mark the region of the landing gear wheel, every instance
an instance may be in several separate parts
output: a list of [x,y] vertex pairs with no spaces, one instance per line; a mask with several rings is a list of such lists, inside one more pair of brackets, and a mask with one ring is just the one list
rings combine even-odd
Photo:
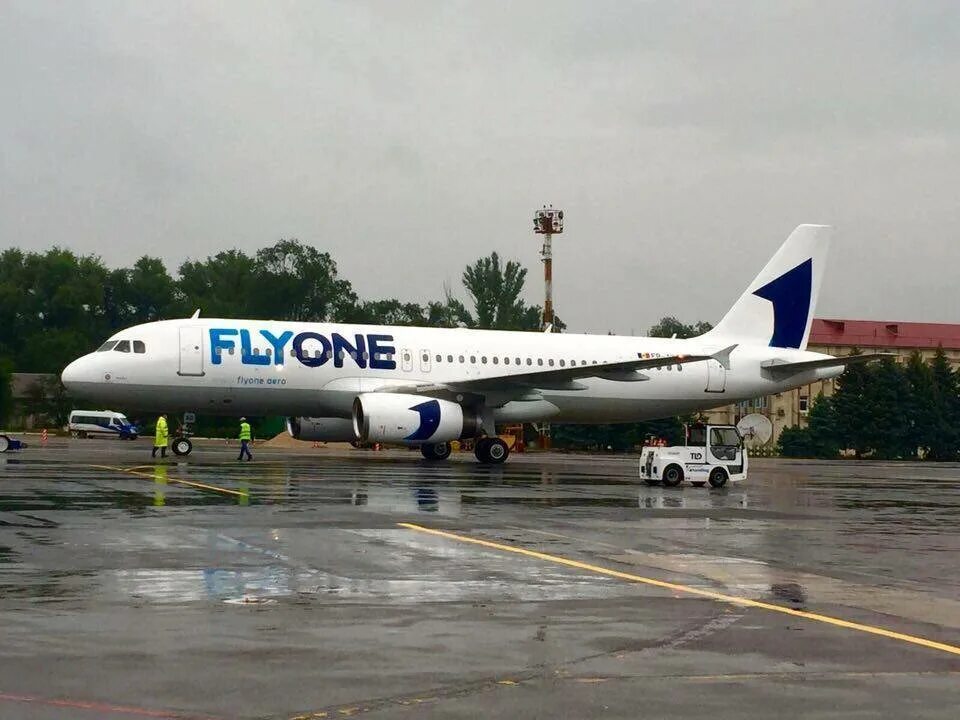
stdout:
[[7,435],[0,435],[0,453],[6,453],[10,446],[10,441]]
[[723,468],[717,467],[712,470],[708,479],[712,488],[721,488],[726,484],[728,477],[726,472]]
[[684,474],[682,468],[678,465],[669,465],[664,471],[662,478],[662,482],[665,487],[675,487],[681,484],[684,478]]
[[491,438],[482,438],[476,442],[475,451],[475,455],[478,461],[484,464],[501,464],[506,461],[510,451],[508,446],[505,441],[498,437]]
[[452,450],[450,443],[446,442],[437,443],[423,444],[420,448],[422,454],[425,459],[434,461],[439,460],[445,460],[450,457]]
[[171,448],[174,454],[178,456],[188,456],[192,450],[192,442],[187,438],[179,437],[174,439]]

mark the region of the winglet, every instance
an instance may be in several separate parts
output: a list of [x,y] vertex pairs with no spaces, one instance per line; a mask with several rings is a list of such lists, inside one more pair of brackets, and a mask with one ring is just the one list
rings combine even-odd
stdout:
[[730,355],[734,349],[738,348],[738,344],[733,344],[711,355],[711,358],[718,361],[722,365],[724,369],[729,371],[731,369],[730,364]]

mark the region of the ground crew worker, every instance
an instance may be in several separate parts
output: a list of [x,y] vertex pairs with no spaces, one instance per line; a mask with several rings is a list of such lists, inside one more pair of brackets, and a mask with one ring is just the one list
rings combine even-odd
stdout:
[[252,461],[252,456],[249,449],[249,444],[252,440],[250,424],[247,422],[245,417],[240,417],[240,431],[239,435],[240,445],[240,454],[237,461],[242,461],[245,454],[248,461]]
[[161,452],[161,458],[165,458],[166,454],[168,437],[168,428],[165,412],[158,417],[156,424],[154,446],[152,450],[152,457],[155,458],[158,450]]

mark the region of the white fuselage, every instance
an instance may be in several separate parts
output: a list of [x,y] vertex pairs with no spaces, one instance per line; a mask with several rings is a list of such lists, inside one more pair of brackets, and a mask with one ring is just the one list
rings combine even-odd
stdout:
[[[714,354],[728,344],[720,337],[677,339],[267,321],[196,318],[142,324],[117,333],[110,340],[129,341],[130,352],[97,351],[77,359],[63,372],[63,381],[71,393],[96,400],[113,409],[229,415],[276,415],[349,418],[355,396],[387,387],[451,383],[576,366],[635,360],[639,357]],[[782,391],[841,373],[842,367],[820,368],[779,380],[764,372],[760,364],[773,360],[792,362],[827,358],[823,354],[740,343],[732,353],[727,370],[716,359],[642,371],[638,380],[578,378],[577,389],[536,388],[525,394],[485,392],[485,402],[498,422],[542,421],[588,423],[629,422],[681,414]]]

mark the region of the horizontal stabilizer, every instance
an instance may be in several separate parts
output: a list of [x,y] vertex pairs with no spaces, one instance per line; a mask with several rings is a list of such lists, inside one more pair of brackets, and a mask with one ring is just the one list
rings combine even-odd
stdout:
[[808,361],[788,362],[773,360],[762,363],[761,369],[779,378],[787,377],[807,371],[825,368],[842,367],[849,365],[876,361],[886,357],[895,357],[889,353],[873,353],[830,358]]

